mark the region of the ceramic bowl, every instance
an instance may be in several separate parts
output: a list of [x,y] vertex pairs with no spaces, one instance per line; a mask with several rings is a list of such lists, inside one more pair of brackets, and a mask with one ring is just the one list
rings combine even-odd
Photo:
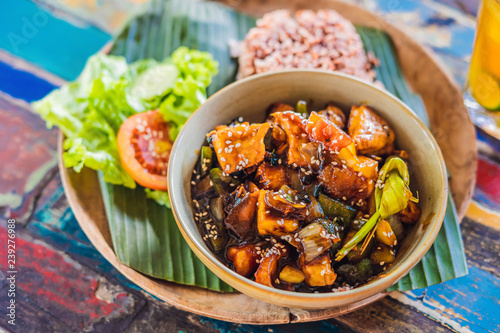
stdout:
[[[444,161],[437,143],[423,122],[419,120],[409,107],[388,92],[349,75],[313,70],[293,70],[252,76],[229,85],[212,96],[194,113],[184,126],[175,142],[169,162],[168,187],[173,212],[179,228],[190,247],[203,263],[220,278],[236,289],[252,297],[281,306],[308,309],[321,309],[347,305],[384,291],[399,280],[415,266],[429,249],[438,233],[444,217],[448,192]],[[369,283],[348,291],[315,294],[284,291],[259,284],[234,272],[219,261],[202,239],[194,220],[190,188],[191,175],[207,133],[217,125],[224,124],[235,118],[242,116],[246,121],[263,122],[268,105],[278,101],[294,105],[298,99],[312,101],[312,109],[318,109],[330,101],[347,108],[353,105],[368,104],[381,116],[386,119],[396,134],[396,147],[410,152],[409,166],[413,191],[418,190],[422,212],[421,218],[408,234],[398,252],[396,260],[383,274]]]

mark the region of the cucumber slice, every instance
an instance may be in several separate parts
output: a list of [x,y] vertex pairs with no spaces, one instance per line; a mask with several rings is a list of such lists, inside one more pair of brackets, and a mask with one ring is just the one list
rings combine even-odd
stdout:
[[171,64],[163,64],[150,68],[139,75],[131,87],[131,93],[137,97],[146,100],[150,100],[156,97],[162,96],[174,87],[176,80],[179,75],[179,71],[175,65]]

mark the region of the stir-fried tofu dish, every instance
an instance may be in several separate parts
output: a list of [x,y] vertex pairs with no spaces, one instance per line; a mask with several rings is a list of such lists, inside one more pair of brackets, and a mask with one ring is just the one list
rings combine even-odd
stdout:
[[322,110],[310,111],[306,101],[298,101],[295,107],[281,103],[270,106],[267,119],[262,123],[249,123],[240,118],[227,125],[220,125],[208,134],[192,175],[191,188],[194,216],[203,239],[220,260],[239,274],[269,287],[298,292],[327,292],[347,290],[372,280],[395,261],[397,251],[407,231],[420,217],[417,195],[411,192],[407,162],[409,157],[407,152],[395,149],[395,134],[388,123],[367,105],[352,106],[349,112],[344,112],[333,104],[326,105]]

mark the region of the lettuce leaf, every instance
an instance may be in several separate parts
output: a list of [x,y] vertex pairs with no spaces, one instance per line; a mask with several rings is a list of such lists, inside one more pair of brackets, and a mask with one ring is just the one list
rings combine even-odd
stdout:
[[[95,170],[102,170],[105,182],[135,188],[136,184],[132,177],[127,173],[121,164],[117,143],[117,134],[122,123],[133,114],[159,108],[167,121],[170,121],[172,140],[189,116],[206,98],[206,88],[217,71],[217,62],[207,53],[182,47],[173,52],[172,57],[159,62],[153,59],[144,59],[128,65],[124,57],[98,54],[91,57],[77,80],[54,91],[41,100],[32,104],[35,111],[46,121],[47,127],[57,126],[65,135],[63,159],[64,165],[78,172],[85,166]],[[147,196],[168,207],[168,194],[164,192],[147,190]]]
[[166,120],[170,122],[170,134],[172,141],[176,137],[182,126],[186,122],[189,117],[200,105],[206,101],[206,89],[218,71],[218,64],[208,53],[195,50],[191,50],[186,47],[179,47],[172,55],[171,61],[180,71],[178,79],[176,81],[172,91],[161,104],[159,110]]
[[165,206],[170,209],[171,208],[168,193],[169,192],[157,190],[152,190],[148,188],[145,188],[146,196],[146,197],[154,200],[159,204]]

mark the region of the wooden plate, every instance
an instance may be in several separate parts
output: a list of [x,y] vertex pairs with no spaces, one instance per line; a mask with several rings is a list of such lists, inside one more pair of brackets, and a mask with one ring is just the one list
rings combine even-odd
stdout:
[[[332,8],[356,24],[383,29],[391,35],[398,53],[398,58],[405,76],[413,89],[422,96],[430,118],[432,130],[440,146],[450,174],[450,188],[461,220],[464,215],[470,200],[475,181],[477,152],[476,152],[474,127],[462,100],[462,95],[449,74],[445,73],[434,55],[405,34],[377,16],[355,5],[333,0],[277,0],[273,1],[257,0],[236,1],[226,0],[227,4],[248,14],[260,16],[266,12],[280,8],[288,8],[292,10],[307,8],[315,9]],[[69,203],[80,225],[92,243],[105,258],[124,275],[139,286],[162,300],[183,310],[217,319],[241,323],[260,324],[277,324],[321,320],[348,313],[384,297],[387,293],[381,293],[352,305],[314,311],[281,307],[259,301],[239,293],[219,293],[195,287],[186,286],[148,277],[120,263],[114,252],[96,172],[85,168],[78,174],[62,165],[62,134],[59,139],[59,167],[63,185]]]

